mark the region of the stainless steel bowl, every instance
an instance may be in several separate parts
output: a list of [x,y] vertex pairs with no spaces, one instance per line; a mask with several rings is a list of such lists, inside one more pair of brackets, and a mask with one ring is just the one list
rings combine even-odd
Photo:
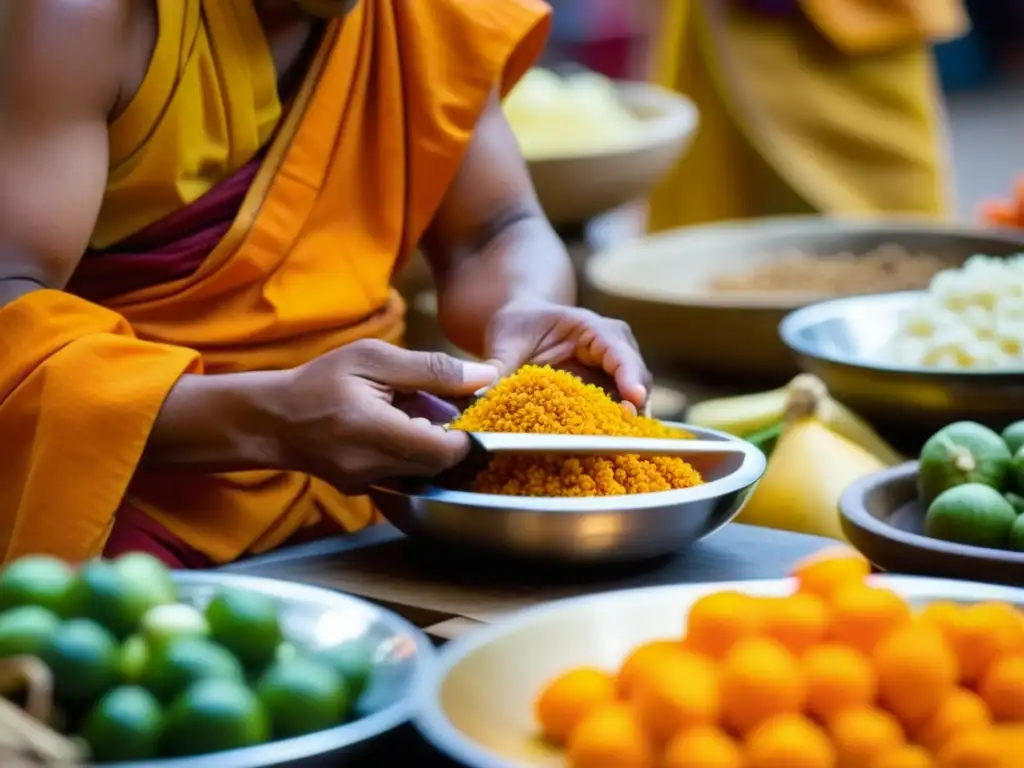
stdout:
[[272,599],[278,606],[286,637],[301,648],[319,649],[362,637],[374,650],[375,667],[371,683],[359,704],[358,719],[338,727],[297,738],[278,741],[255,747],[192,757],[117,764],[118,768],[265,768],[280,766],[338,765],[339,761],[371,746],[376,739],[410,720],[413,715],[413,694],[436,660],[433,646],[419,630],[398,616],[368,602],[340,593],[290,582],[209,572],[176,572],[174,576],[182,600],[201,608],[221,589],[239,589],[255,591]]
[[733,455],[701,458],[692,462],[707,480],[703,485],[682,490],[611,497],[575,498],[539,498],[478,494],[405,481],[375,488],[370,495],[386,518],[408,535],[467,550],[517,557],[569,563],[597,563],[634,561],[669,554],[707,536],[731,521],[739,512],[765,470],[766,461],[762,452],[753,445],[716,431],[685,425],[676,425],[703,439],[733,441],[741,452]]
[[974,420],[1000,427],[1024,417],[1024,370],[955,371],[921,367],[904,367],[886,362],[879,352],[897,331],[901,314],[912,307],[921,294],[913,292],[891,294],[862,296],[826,301],[797,310],[784,318],[779,330],[782,340],[796,354],[801,368],[820,377],[835,397],[867,418],[890,424],[903,424],[934,429],[956,420]]

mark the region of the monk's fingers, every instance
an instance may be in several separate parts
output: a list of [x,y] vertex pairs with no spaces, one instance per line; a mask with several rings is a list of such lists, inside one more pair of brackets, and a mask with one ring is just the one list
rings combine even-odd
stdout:
[[440,352],[423,352],[407,350],[374,339],[355,343],[346,348],[350,373],[387,386],[395,390],[410,392],[419,390],[442,396],[457,396],[470,394],[492,383],[499,373],[493,366],[464,361]]
[[417,476],[432,476],[456,465],[468,455],[470,448],[468,437],[463,432],[446,430],[424,418],[412,418],[400,410],[384,403],[377,403],[365,413],[368,445],[397,465]]

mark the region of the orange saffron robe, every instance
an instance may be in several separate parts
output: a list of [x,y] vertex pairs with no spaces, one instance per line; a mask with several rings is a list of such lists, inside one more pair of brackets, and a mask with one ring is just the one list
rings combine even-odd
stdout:
[[[295,98],[282,119],[231,227],[194,272],[178,279],[141,288],[94,303],[67,292],[48,290],[31,293],[0,309],[0,543],[5,561],[35,551],[77,560],[100,554],[122,501],[139,510],[215,563],[271,549],[325,518],[351,531],[372,522],[373,511],[367,499],[346,498],[322,481],[303,474],[272,471],[207,474],[138,470],[139,460],[164,399],[181,375],[289,368],[359,338],[401,339],[404,307],[389,285],[397,264],[414,250],[443,198],[492,91],[511,87],[539,55],[548,33],[549,9],[539,0],[362,0],[346,18],[332,22]],[[217,3],[252,3],[248,0],[213,0]]]

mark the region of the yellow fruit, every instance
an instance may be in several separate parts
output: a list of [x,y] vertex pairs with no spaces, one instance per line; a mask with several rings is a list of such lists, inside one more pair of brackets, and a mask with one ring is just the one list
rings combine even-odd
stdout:
[[708,726],[716,723],[720,712],[720,689],[717,671],[713,662],[709,659],[694,653],[681,652],[674,656],[667,656],[661,660],[659,673],[637,689],[634,694],[633,703],[645,729],[657,743],[664,743],[681,731],[697,726]]
[[808,713],[826,721],[841,710],[869,706],[874,702],[877,692],[877,679],[875,671],[869,659],[857,650],[844,645],[830,643],[817,646],[806,653],[801,662],[806,684]]
[[723,431],[733,435],[744,437],[777,424],[783,418],[789,396],[788,387],[783,387],[772,391],[727,398],[720,398],[701,402],[691,406],[687,413],[687,421],[694,425]]
[[812,418],[806,418],[787,426],[778,440],[765,473],[755,492],[737,519],[742,523],[828,537],[841,540],[845,538],[841,528],[838,507],[840,496],[855,481],[886,466],[862,448],[829,430],[824,424]]

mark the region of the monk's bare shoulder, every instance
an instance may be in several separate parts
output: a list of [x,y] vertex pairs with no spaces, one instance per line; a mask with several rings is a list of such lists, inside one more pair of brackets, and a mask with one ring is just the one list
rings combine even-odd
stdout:
[[0,81],[3,85],[2,97],[7,106],[28,109],[30,114],[78,113],[85,108],[102,108],[104,104],[114,105],[120,85],[121,58],[133,0],[1,0],[0,5]]

